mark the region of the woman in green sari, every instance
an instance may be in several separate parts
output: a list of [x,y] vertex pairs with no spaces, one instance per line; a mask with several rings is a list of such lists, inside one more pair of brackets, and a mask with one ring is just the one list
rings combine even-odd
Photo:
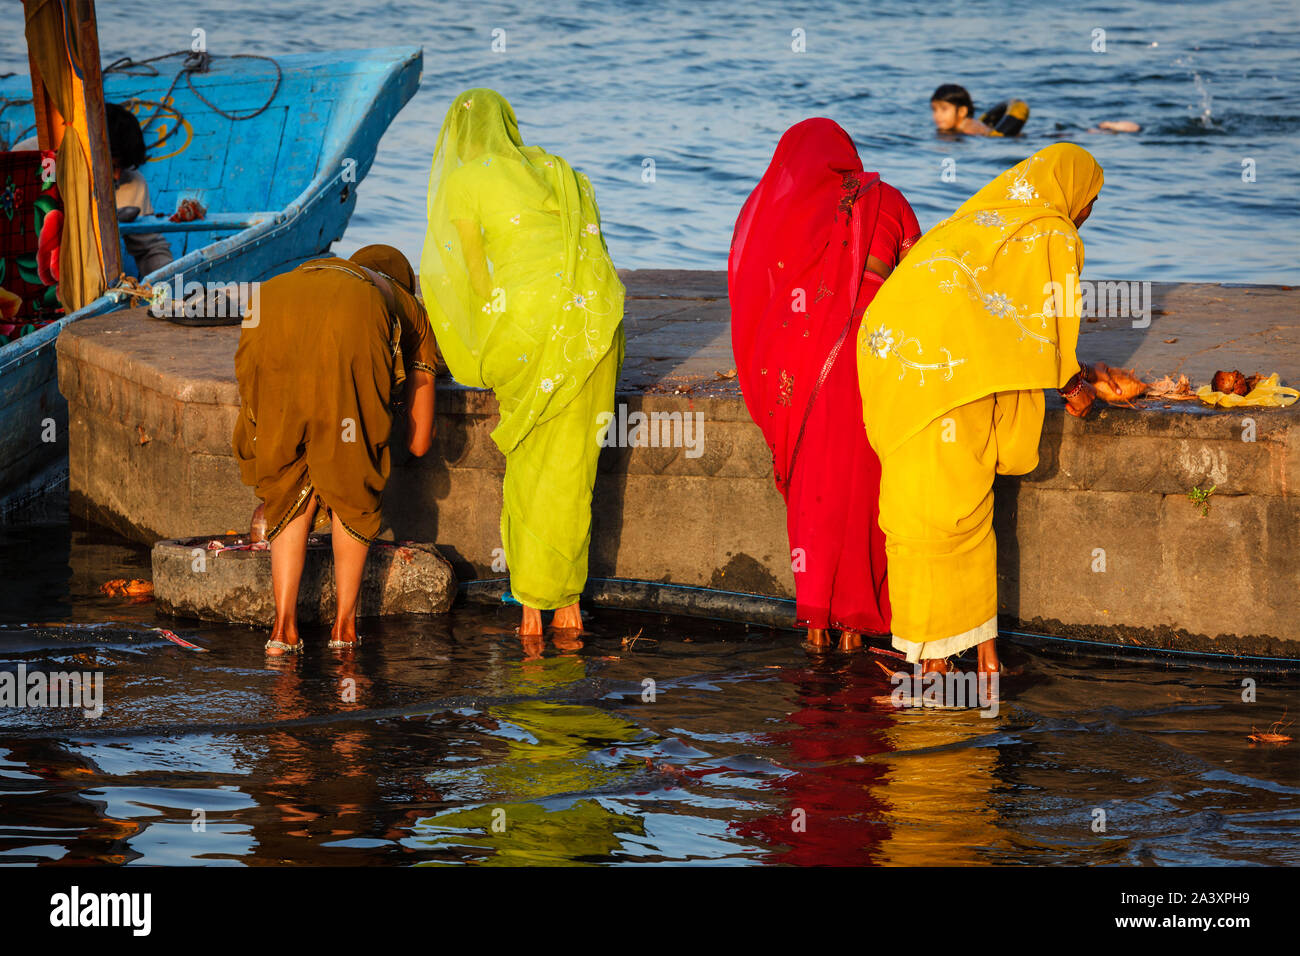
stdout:
[[444,120],[433,159],[428,192],[428,227],[419,270],[423,296],[439,346],[455,378],[466,385],[491,388],[499,401],[500,421],[491,436],[506,457],[501,532],[514,597],[524,606],[521,635],[541,634],[541,610],[555,610],[554,628],[581,630],[578,600],[586,582],[591,525],[591,500],[599,449],[601,414],[612,412],[615,384],[624,358],[623,289],[605,246],[590,181],[562,158],[522,142],[513,108],[500,94],[488,89],[472,89],[456,97]]

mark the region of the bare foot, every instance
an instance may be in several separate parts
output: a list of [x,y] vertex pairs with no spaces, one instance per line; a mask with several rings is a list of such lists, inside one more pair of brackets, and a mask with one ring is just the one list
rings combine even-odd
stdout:
[[948,673],[951,669],[947,659],[942,658],[940,659],[924,659],[921,661],[922,669],[922,673]]
[[558,609],[554,613],[551,623],[552,628],[558,630],[580,632],[584,629],[578,602]]
[[838,650],[845,652],[859,650],[863,647],[862,642],[861,635],[857,632],[845,630],[841,632]]
[[[341,620],[336,620],[330,635],[330,644],[336,649],[352,649],[357,645],[358,639],[354,616]],[[339,648],[339,644],[348,645],[347,647]]]
[[[299,643],[300,638],[296,628],[296,623],[290,623],[281,619],[277,619],[274,624],[269,638],[270,642],[279,642],[294,647]],[[292,652],[281,647],[269,646],[264,650],[268,656],[281,656]]]
[[822,628],[809,628],[807,635],[807,643],[812,646],[819,648],[828,647],[830,643],[830,637],[827,630]]
[[996,648],[995,639],[992,638],[978,645],[978,672],[1000,672],[1000,664]]
[[540,610],[523,604],[522,621],[518,633],[522,637],[530,637],[541,636],[543,632]]

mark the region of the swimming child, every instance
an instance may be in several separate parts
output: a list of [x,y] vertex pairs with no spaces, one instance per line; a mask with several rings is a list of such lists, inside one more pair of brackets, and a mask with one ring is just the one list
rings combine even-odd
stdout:
[[941,133],[958,133],[968,135],[988,135],[991,131],[989,127],[974,117],[974,106],[969,93],[964,87],[956,84],[942,84],[933,93],[931,99],[932,117],[937,131]]

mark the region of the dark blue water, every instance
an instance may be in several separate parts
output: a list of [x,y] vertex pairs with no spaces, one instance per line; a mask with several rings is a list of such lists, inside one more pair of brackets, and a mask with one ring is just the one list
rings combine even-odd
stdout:
[[[808,115],[829,115],[854,135],[866,165],[903,190],[928,228],[1004,168],[1059,137],[1074,139],[1094,151],[1106,170],[1107,186],[1084,232],[1090,275],[1109,278],[1294,283],[1299,256],[1300,6],[1289,0],[1183,3],[1147,2],[1047,4],[1022,0],[975,0],[966,3],[854,2],[638,3],[478,3],[195,0],[179,15],[158,16],[160,3],[124,0],[99,5],[103,59],[188,49],[194,27],[205,28],[210,52],[267,54],[401,44],[425,47],[423,86],[386,135],[340,253],[377,240],[394,243],[415,259],[422,247],[428,167],[441,120],[453,95],[470,86],[495,86],[513,102],[525,137],[565,156],[592,176],[611,252],[619,267],[725,268],[731,229],[740,205],[761,174],[782,131]],[[929,119],[928,96],[940,82],[962,82],[981,109],[1010,96],[1026,99],[1034,111],[1023,139],[938,140]],[[0,31],[0,70],[26,70],[26,57],[19,29]],[[1122,118],[1142,124],[1140,135],[1088,134],[1099,120]],[[944,159],[956,160],[957,182],[940,181]],[[791,52],[794,29],[805,31],[806,53]],[[493,30],[505,30],[506,52],[492,53]],[[1242,161],[1254,160],[1256,182],[1242,182]],[[1091,51],[1096,29],[1105,30],[1106,52]],[[641,181],[646,158],[655,161],[655,182]],[[17,26],[21,13],[13,5],[2,14]]]
[[[527,649],[510,632],[514,613],[499,607],[460,606],[443,619],[362,624],[363,643],[353,655],[327,651],[323,632],[307,631],[303,657],[268,662],[260,633],[243,627],[177,625],[148,604],[126,604],[96,591],[107,578],[148,576],[147,552],[109,537],[58,523],[0,530],[0,671],[82,670],[103,673],[103,714],[95,720],[67,710],[0,709],[0,865],[59,863],[251,865],[284,862],[326,864],[628,864],[1300,864],[1300,765],[1294,745],[1260,745],[1248,735],[1300,710],[1300,686],[1293,678],[1147,664],[1076,660],[1006,645],[998,714],[988,719],[977,710],[897,710],[876,654],[811,653],[792,632],[598,609],[581,643]],[[147,630],[167,624],[207,651],[186,650]],[[1256,701],[1242,701],[1243,677],[1258,681]]]

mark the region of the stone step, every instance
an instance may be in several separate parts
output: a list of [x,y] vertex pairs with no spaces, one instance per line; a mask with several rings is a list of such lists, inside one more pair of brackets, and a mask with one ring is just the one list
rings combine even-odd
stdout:
[[[234,534],[157,541],[151,552],[155,600],[162,611],[181,617],[270,627],[274,617],[269,550],[240,550],[247,539]],[[422,542],[373,542],[367,558],[358,607],[359,618],[442,614],[449,610],[458,588],[452,567],[433,545]],[[303,624],[332,623],[335,611],[335,588],[330,535],[310,535],[299,594],[298,619]],[[219,541],[230,550],[209,549],[208,544]]]

